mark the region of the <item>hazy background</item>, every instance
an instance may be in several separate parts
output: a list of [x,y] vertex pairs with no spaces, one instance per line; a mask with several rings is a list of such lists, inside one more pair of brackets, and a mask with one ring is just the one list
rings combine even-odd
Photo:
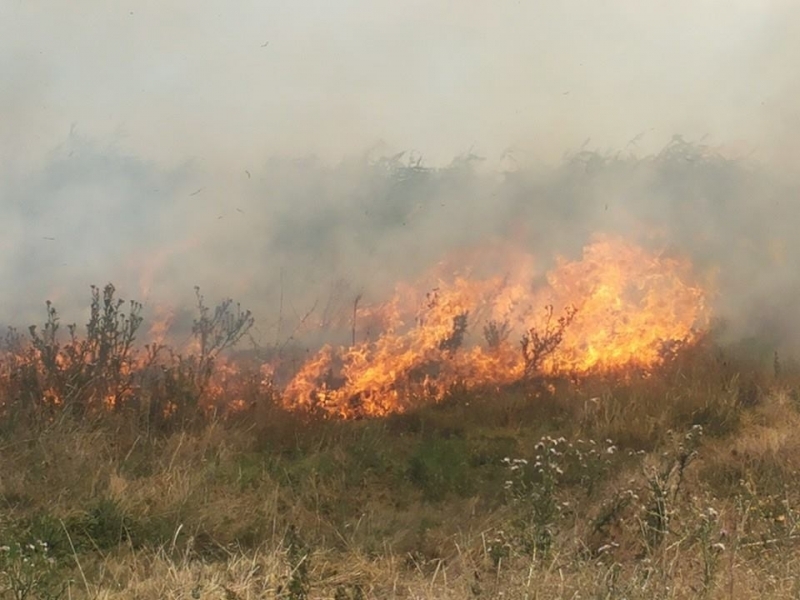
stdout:
[[548,258],[555,251],[575,254],[593,231],[610,231],[659,242],[692,256],[701,271],[719,270],[721,296],[717,312],[733,319],[744,336],[758,331],[782,346],[800,347],[797,303],[800,295],[800,185],[800,12],[795,1],[735,0],[652,2],[575,0],[478,2],[473,0],[218,2],[160,0],[133,2],[0,0],[0,323],[42,322],[44,299],[55,300],[67,320],[80,320],[90,283],[115,282],[122,297],[143,300],[147,306],[191,304],[195,284],[213,301],[229,294],[255,310],[261,335],[271,339],[281,305],[286,323],[299,319],[316,304],[315,318],[324,319],[363,290],[369,300],[389,291],[395,279],[411,276],[456,246],[510,234]]

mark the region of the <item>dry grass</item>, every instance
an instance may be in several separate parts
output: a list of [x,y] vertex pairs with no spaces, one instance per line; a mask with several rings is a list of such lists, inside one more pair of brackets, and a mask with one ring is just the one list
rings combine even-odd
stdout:
[[265,398],[250,418],[161,433],[141,428],[122,413],[89,422],[67,415],[42,428],[8,430],[0,442],[0,547],[0,598],[219,598],[227,600],[253,598],[438,598],[797,598],[800,593],[800,443],[795,433],[800,422],[795,390],[800,390],[800,377],[784,370],[779,381],[752,364],[721,361],[714,350],[700,349],[656,374],[555,383],[555,392],[533,395],[521,389],[460,395],[405,415],[360,422],[309,421],[279,411]]

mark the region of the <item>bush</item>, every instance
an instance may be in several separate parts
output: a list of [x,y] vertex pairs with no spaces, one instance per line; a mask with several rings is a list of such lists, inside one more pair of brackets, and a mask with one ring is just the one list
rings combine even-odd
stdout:
[[191,328],[197,344],[197,352],[184,356],[161,345],[146,344],[140,349],[135,343],[143,321],[141,304],[132,300],[124,311],[125,302],[115,296],[117,289],[110,283],[101,290],[92,285],[88,320],[83,338],[79,336],[77,324],[68,324],[66,340],[62,340],[59,314],[51,302],[46,302],[46,321],[42,327],[30,326],[28,341],[13,328],[8,329],[0,355],[0,423],[5,431],[17,427],[41,429],[67,417],[95,420],[127,411],[136,414],[138,423],[150,432],[186,426],[201,419],[211,403],[209,390],[218,357],[241,340],[253,324],[253,316],[228,298],[212,310],[206,305],[199,289],[195,287],[198,315]]

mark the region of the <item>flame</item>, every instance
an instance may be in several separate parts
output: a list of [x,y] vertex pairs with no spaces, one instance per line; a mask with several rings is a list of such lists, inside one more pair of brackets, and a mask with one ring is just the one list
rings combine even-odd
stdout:
[[[653,252],[618,237],[596,236],[577,259],[557,257],[551,269],[544,268],[535,257],[508,241],[458,251],[444,258],[414,283],[399,283],[386,303],[370,305],[353,303],[351,327],[354,343],[348,347],[327,345],[306,360],[278,395],[285,408],[318,412],[330,417],[350,418],[402,412],[420,402],[441,400],[456,386],[471,388],[499,388],[531,377],[615,372],[634,367],[648,371],[660,365],[675,345],[691,344],[709,323],[709,282],[701,283],[687,258]],[[94,350],[75,341],[43,351],[34,344],[23,350],[0,351],[0,385],[20,384],[19,372],[39,381],[40,404],[50,407],[67,406],[75,393],[88,397],[87,404],[102,410],[117,410],[152,393],[166,394],[165,415],[177,412],[181,397],[169,388],[145,391],[149,375],[162,371],[175,377],[174,383],[202,396],[198,408],[207,412],[245,412],[259,397],[274,396],[283,370],[280,362],[251,365],[216,355],[207,381],[196,338],[183,346],[180,354],[155,351],[169,335],[175,313],[157,304],[154,321],[146,336],[152,343],[147,352],[135,352],[111,369],[109,381],[93,376],[82,382],[94,370]],[[329,321],[334,322],[337,313],[331,308]]]
[[[302,367],[283,392],[284,405],[293,409],[319,410],[336,417],[375,416],[404,411],[421,397],[439,400],[455,385],[470,387],[507,385],[523,378],[535,368],[536,373],[584,375],[593,372],[605,372],[635,366],[649,370],[662,362],[670,345],[691,343],[708,323],[707,292],[694,280],[691,264],[685,259],[654,254],[619,238],[599,236],[585,248],[580,260],[557,259],[555,267],[545,274],[537,270],[534,257],[503,243],[491,249],[478,249],[442,261],[415,286],[398,285],[393,297],[385,304],[357,310],[357,319],[383,324],[383,332],[373,340],[362,329],[363,340],[350,347],[325,346]],[[492,264],[508,266],[502,275],[484,274]],[[525,335],[530,343],[527,357],[519,344]]]
[[645,367],[653,366],[661,362],[666,344],[689,342],[696,337],[697,329],[707,326],[709,314],[706,308],[707,294],[701,286],[689,283],[692,279],[691,264],[686,260],[649,254],[641,248],[621,241],[603,240],[586,247],[581,261],[573,262],[560,261],[557,267],[548,276],[555,303],[563,305],[573,299],[578,310],[575,322],[566,330],[564,341],[555,358],[555,368],[579,373],[598,368],[608,370],[629,364]]

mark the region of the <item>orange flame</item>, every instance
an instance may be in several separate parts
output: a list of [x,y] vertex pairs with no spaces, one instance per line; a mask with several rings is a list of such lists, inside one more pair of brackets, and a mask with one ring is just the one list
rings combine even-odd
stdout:
[[[649,369],[663,362],[665,349],[675,343],[691,343],[708,321],[705,289],[693,281],[691,265],[686,259],[657,255],[617,238],[599,236],[585,248],[581,260],[558,259],[555,268],[545,274],[538,272],[532,256],[502,244],[489,252],[477,250],[464,257],[467,267],[457,267],[454,259],[442,262],[416,286],[399,285],[393,298],[384,305],[359,310],[356,318],[382,323],[384,330],[376,339],[368,339],[348,348],[324,347],[300,369],[283,393],[284,404],[291,409],[315,409],[337,417],[376,416],[405,410],[421,397],[441,399],[455,383],[468,387],[508,385],[530,374],[531,363],[543,374],[605,372],[631,366]],[[521,351],[519,341],[524,334],[539,340],[558,335],[558,342],[535,363]],[[484,275],[487,263],[506,266],[504,275]],[[572,320],[550,322],[549,317],[575,309]]]
[[[402,411],[419,402],[441,400],[455,385],[468,388],[499,387],[540,375],[582,375],[636,367],[647,371],[662,363],[672,346],[692,343],[708,324],[707,288],[699,283],[687,259],[650,252],[623,239],[597,236],[577,261],[559,257],[549,272],[539,267],[533,256],[506,242],[460,252],[441,261],[414,285],[399,284],[388,302],[371,306],[355,305],[355,343],[349,347],[324,346],[299,369],[280,395],[288,409],[315,411],[334,417],[378,416]],[[147,397],[132,374],[161,366],[177,377],[176,386],[197,384],[193,391],[203,396],[200,408],[208,412],[236,413],[247,410],[260,397],[274,394],[281,370],[280,364],[263,364],[254,369],[217,355],[207,381],[198,374],[197,339],[183,347],[187,361],[171,353],[134,353],[114,369],[108,383],[93,377],[79,385],[72,375],[58,390],[42,369],[46,358],[35,344],[24,351],[0,352],[0,383],[12,383],[21,366],[31,367],[30,376],[41,381],[41,405],[51,407],[67,405],[73,393],[88,394],[90,407],[116,411],[140,396]],[[62,379],[71,372],[81,374],[80,364],[94,365],[92,350],[75,344],[59,349],[50,359]],[[159,306],[148,337],[158,347],[168,336],[175,314]],[[177,397],[164,408],[165,414],[177,411]]]

